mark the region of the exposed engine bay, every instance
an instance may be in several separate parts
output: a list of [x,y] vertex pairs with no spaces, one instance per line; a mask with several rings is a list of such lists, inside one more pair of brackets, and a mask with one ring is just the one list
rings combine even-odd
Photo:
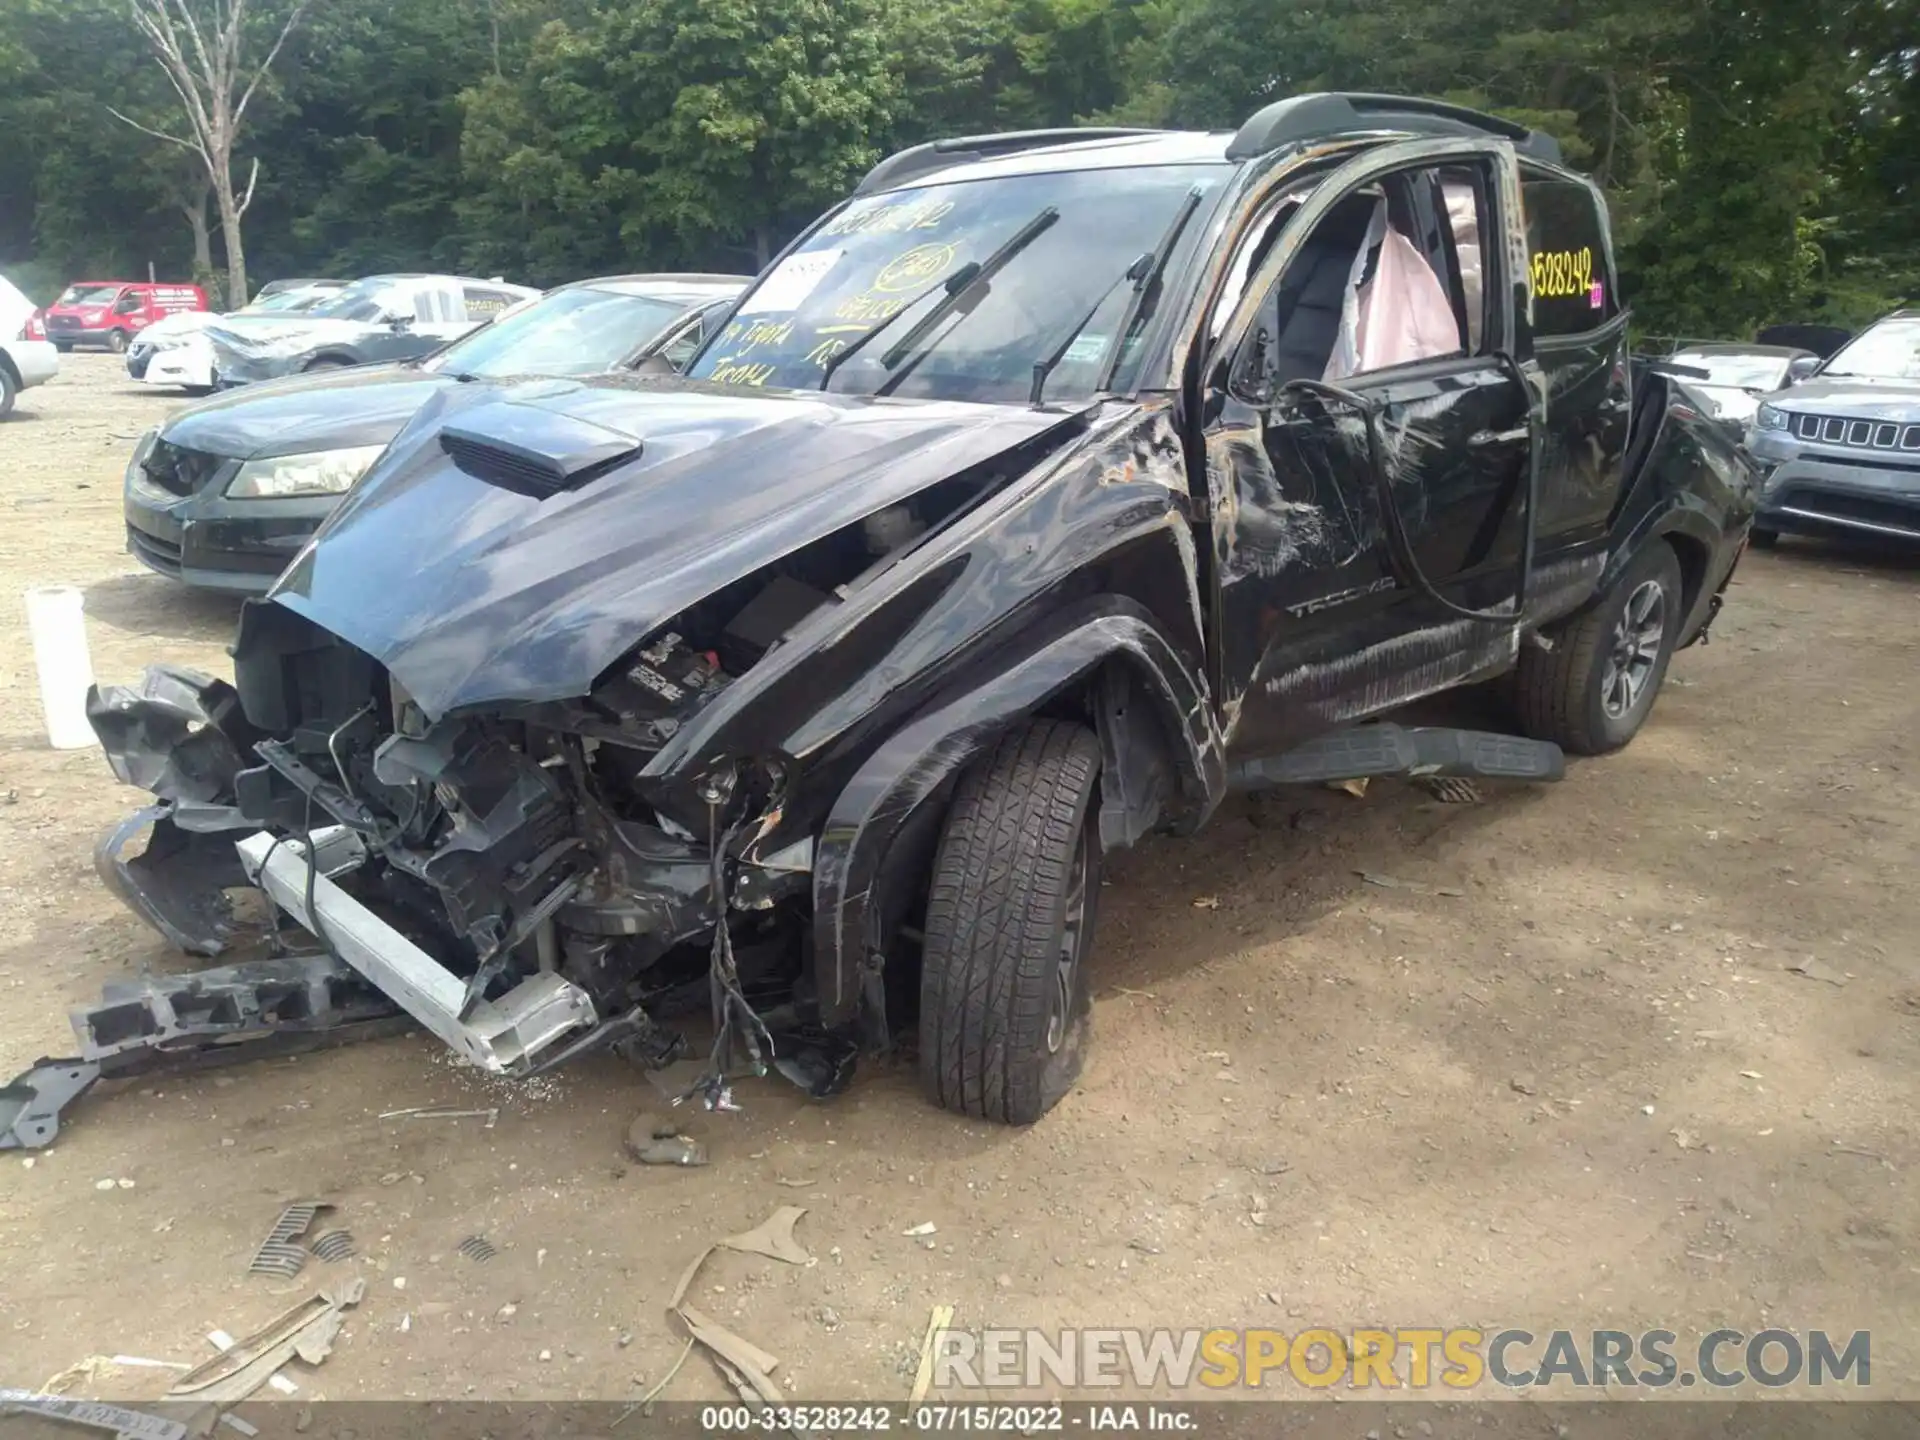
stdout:
[[[818,1026],[804,964],[811,842],[765,857],[745,876],[733,844],[748,819],[777,804],[778,772],[761,765],[709,775],[698,793],[702,824],[673,819],[651,803],[643,770],[664,745],[812,613],[837,604],[846,584],[916,539],[965,492],[936,486],[936,493],[889,507],[700,601],[633,649],[584,697],[430,718],[378,661],[286,608],[255,601],[242,610],[232,685],[198,672],[156,665],[137,686],[96,690],[88,710],[116,775],[160,797],[102,838],[95,861],[109,887],[179,948],[213,958],[258,942],[278,953],[157,984],[122,984],[73,1019],[85,1052],[81,1059],[43,1063],[13,1087],[23,1109],[0,1144],[47,1143],[58,1109],[101,1074],[135,1073],[233,1042],[351,1030],[386,1033],[403,1011],[483,1069],[524,1077],[604,1047],[651,1068],[686,1057],[688,1045],[670,1021],[706,1011],[716,1036],[691,1097],[729,1109],[729,1075],[776,1070],[818,1097],[836,1093],[852,1079],[855,1044]],[[234,894],[250,886],[265,892],[273,920],[251,936],[236,916]],[[320,949],[288,947],[297,924]]]

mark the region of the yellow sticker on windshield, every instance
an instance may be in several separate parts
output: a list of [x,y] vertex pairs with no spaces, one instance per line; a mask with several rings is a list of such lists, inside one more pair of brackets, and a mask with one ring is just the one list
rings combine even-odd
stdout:
[[952,265],[956,252],[952,244],[938,243],[917,246],[903,253],[883,267],[875,278],[872,288],[886,292],[898,292],[919,289],[945,273]]
[[1593,271],[1593,251],[1589,246],[1576,251],[1537,252],[1531,258],[1531,282],[1536,298],[1551,299],[1579,297],[1590,297],[1596,292]]

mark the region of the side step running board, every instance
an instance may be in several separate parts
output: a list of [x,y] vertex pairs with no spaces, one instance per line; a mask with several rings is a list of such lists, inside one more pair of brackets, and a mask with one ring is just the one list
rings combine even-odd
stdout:
[[1550,782],[1564,778],[1565,760],[1562,750],[1553,743],[1500,734],[1461,729],[1425,727],[1410,728],[1388,723],[1374,723],[1329,733],[1281,755],[1237,762],[1230,768],[1230,788],[1246,790],[1382,776],[1461,777]]
[[[321,873],[311,875],[301,841],[260,832],[237,842],[241,865],[278,905],[387,996],[474,1065],[496,1073],[521,1076],[531,1069],[539,1053],[578,1027],[595,1025],[599,1020],[589,995],[556,973],[541,971],[498,998],[479,1003],[466,1021],[460,1019],[467,983]],[[314,847],[325,858],[330,831],[315,831]],[[308,909],[309,886],[316,918]]]

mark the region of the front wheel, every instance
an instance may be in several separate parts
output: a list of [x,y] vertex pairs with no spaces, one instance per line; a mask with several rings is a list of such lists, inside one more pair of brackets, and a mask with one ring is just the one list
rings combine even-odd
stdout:
[[5,418],[13,409],[19,387],[9,366],[0,363],[0,418]]
[[1761,527],[1756,524],[1749,531],[1749,542],[1753,548],[1770,550],[1777,546],[1780,536],[1778,531]]
[[1595,755],[1619,749],[1631,741],[1645,722],[1663,682],[1683,618],[1684,591],[1678,556],[1664,540],[1648,543],[1605,597],[1555,638],[1553,650],[1523,649],[1517,672],[1516,695],[1523,731],[1534,738],[1554,741],[1570,754]]
[[1037,720],[1013,732],[966,772],[958,787],[935,857],[925,925],[919,1028],[920,1071],[926,1093],[940,1106],[975,1118],[1020,1125],[1035,1122],[1065,1096],[1078,1077],[1090,1031],[1089,988],[1084,960],[1091,946],[1099,884],[1100,855],[1095,805],[1101,753],[1097,738],[1082,724]]
[[115,354],[124,354],[129,342],[127,332],[116,329],[108,332],[105,342],[108,350]]

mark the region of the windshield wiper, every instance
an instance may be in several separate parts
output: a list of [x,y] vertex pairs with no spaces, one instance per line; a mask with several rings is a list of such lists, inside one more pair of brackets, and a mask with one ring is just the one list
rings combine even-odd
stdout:
[[920,356],[916,356],[910,365],[901,363],[934,327],[970,300],[976,305],[992,278],[1035,239],[1060,219],[1060,210],[1047,205],[961,280],[967,266],[957,272],[944,297],[916,323],[882,359],[883,366],[894,371],[873,393],[877,396],[887,395],[918,365]]
[[1152,265],[1154,252],[1144,252],[1134,260],[1120,276],[1064,334],[1057,346],[1042,359],[1034,363],[1029,401],[1032,408],[1042,409],[1045,383],[1050,374],[1063,360],[1084,329],[1120,286],[1131,281],[1137,286]]
[[1159,280],[1184,229],[1199,206],[1203,189],[1197,185],[1190,189],[1153,254],[1153,260],[1144,275],[1136,282],[1135,291],[1117,329],[1113,350],[1096,383],[1095,393],[1109,391],[1126,350],[1127,340],[1135,324],[1151,315],[1150,304],[1156,295]]
[[842,350],[825,362],[818,388],[824,392],[836,370],[897,319],[934,294],[944,290],[950,295],[971,283],[981,268],[979,263],[970,261],[956,269],[952,274],[924,289],[893,312],[870,327]]
[[1145,293],[1156,281],[1202,194],[1199,186],[1190,189],[1155,249],[1140,254],[1062,338],[1057,348],[1035,364],[1029,399],[1032,408],[1042,408],[1046,380],[1063,360],[1077,338],[1120,285],[1132,281],[1135,294],[1123,316],[1109,363],[1103,367],[1096,390],[1107,390],[1128,334],[1139,317]]

